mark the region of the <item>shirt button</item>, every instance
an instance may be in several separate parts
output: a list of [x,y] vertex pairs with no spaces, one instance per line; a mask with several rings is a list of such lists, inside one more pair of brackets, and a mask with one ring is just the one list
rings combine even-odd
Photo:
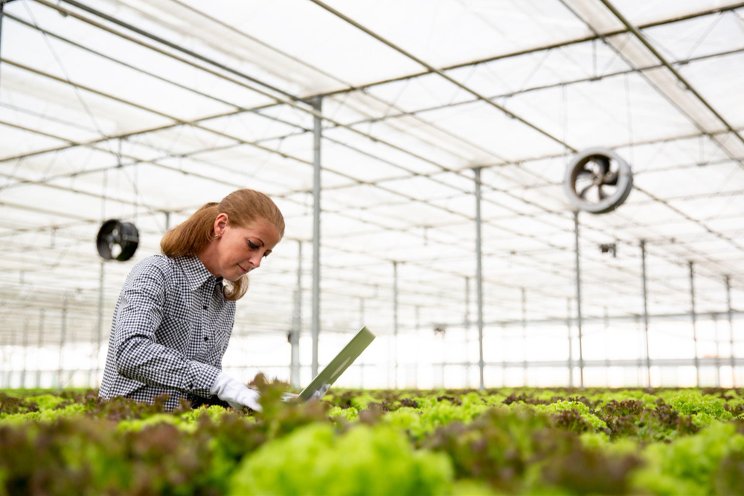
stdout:
[[190,383],[189,386],[189,388],[193,389],[194,386],[193,383]]
[[206,341],[207,341],[210,339],[206,336],[204,336],[203,340]]
[[203,307],[204,310],[207,310],[208,308],[207,304],[206,306],[205,304]]

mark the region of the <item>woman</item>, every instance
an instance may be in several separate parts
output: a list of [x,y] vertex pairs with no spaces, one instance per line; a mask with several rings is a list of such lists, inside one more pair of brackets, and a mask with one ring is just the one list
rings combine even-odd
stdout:
[[208,203],[175,228],[166,233],[161,242],[162,255],[151,256],[138,263],[129,274],[116,304],[104,375],[99,394],[104,399],[121,396],[151,403],[156,396],[167,394],[166,409],[174,409],[184,397],[197,404],[214,395],[236,408],[247,407],[260,411],[259,393],[221,371],[221,361],[227,347],[234,321],[235,303],[248,290],[248,272],[259,267],[263,258],[269,255],[284,234],[284,218],[274,202],[264,193],[242,188],[230,194],[219,203]]

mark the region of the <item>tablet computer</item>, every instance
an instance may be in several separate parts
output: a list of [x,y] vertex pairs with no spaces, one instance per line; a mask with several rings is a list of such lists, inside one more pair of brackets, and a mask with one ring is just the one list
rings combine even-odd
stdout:
[[306,401],[312,397],[314,393],[333,384],[341,375],[367,347],[376,337],[365,325],[349,342],[313,380],[299,393],[299,397],[302,401]]

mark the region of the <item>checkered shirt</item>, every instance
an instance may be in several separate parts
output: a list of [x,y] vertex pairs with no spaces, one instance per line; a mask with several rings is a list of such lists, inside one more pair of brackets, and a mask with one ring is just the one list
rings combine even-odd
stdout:
[[234,321],[235,302],[225,300],[222,291],[222,280],[210,274],[198,257],[170,258],[164,255],[154,255],[143,260],[133,267],[122,289],[115,308],[104,375],[98,396],[105,399],[120,396],[151,403],[156,396],[163,394],[171,395],[165,408],[172,409],[179,405],[181,399],[195,396],[207,398],[220,371],[222,359],[227,347]]

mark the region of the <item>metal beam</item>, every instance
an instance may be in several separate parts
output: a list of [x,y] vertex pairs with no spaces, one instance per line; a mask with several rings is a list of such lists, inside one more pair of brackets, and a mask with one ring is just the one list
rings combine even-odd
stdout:
[[314,116],[313,153],[313,247],[312,274],[312,325],[311,329],[312,341],[312,352],[311,373],[314,378],[318,372],[318,348],[319,344],[321,299],[320,289],[321,269],[320,263],[321,211],[321,193],[322,189],[321,180],[321,120],[319,116],[322,106],[322,98],[317,98],[312,103],[318,113]]
[[[596,34],[574,38],[505,53],[441,67],[438,69],[444,72],[481,65],[500,60],[553,50],[584,43],[600,41],[605,38],[629,33],[627,29],[618,29]],[[638,25],[641,30],[675,23],[738,9],[744,6],[744,2],[739,2],[734,4],[706,9],[691,13],[658,20]],[[435,71],[425,70],[414,73],[353,86],[338,90],[317,94],[313,96],[331,96],[340,95],[352,92],[359,92],[368,90],[374,87],[407,80],[429,75]]]
[[479,370],[479,389],[483,390],[485,388],[484,371],[483,332],[484,330],[483,317],[484,298],[483,293],[483,272],[482,249],[482,233],[481,210],[481,169],[477,167],[473,169],[475,186],[475,219],[476,241],[475,251],[476,257],[476,275],[477,321],[479,352],[479,358],[478,362]]
[[688,261],[689,272],[690,294],[690,299],[691,309],[690,313],[694,348],[694,361],[696,372],[696,386],[699,387],[701,383],[700,378],[699,353],[698,347],[697,324],[696,301],[695,296],[694,273],[694,261]]
[[645,356],[647,381],[646,380],[647,387],[651,388],[650,348],[649,341],[649,325],[648,304],[647,283],[646,260],[646,240],[640,240],[642,268],[642,289],[643,311]]
[[728,275],[723,277],[726,291],[727,309],[727,319],[729,326],[730,348],[730,362],[732,378],[732,387],[737,387],[736,365],[735,360],[735,342],[733,322],[733,313],[731,297],[731,287],[730,276]]
[[576,295],[576,306],[577,326],[578,336],[579,358],[579,373],[580,371],[579,387],[584,388],[584,371],[583,348],[582,321],[582,305],[581,282],[580,247],[579,218],[579,212],[574,210],[573,214],[575,235],[575,273]]
[[392,264],[393,270],[393,356],[394,364],[393,371],[394,375],[393,386],[397,390],[399,382],[398,375],[399,362],[398,351],[398,336],[399,320],[398,318],[399,302],[398,271],[398,261],[393,260]]
[[744,145],[744,137],[738,134],[727,120],[692,86],[687,79],[682,76],[633,24],[608,0],[600,0],[605,6],[626,28],[630,32],[646,47],[683,86],[687,90],[715,116],[724,126],[727,130],[739,139]]
[[547,138],[552,141],[561,145],[566,146],[563,141],[544,129],[534,124],[502,106],[445,73],[441,70],[436,68],[375,32],[359,23],[327,4],[319,0],[311,0],[312,2],[331,13],[337,17],[385,45],[424,67],[429,71],[436,74],[459,88],[475,97],[479,100],[494,108]]
[[301,366],[299,349],[301,330],[302,332],[302,315],[303,293],[302,281],[303,263],[303,242],[298,240],[297,268],[296,285],[294,301],[293,322],[290,337],[291,352],[290,365],[290,384],[295,387],[300,387],[301,380],[300,375],[300,370]]
[[527,342],[528,338],[527,329],[527,305],[526,288],[520,288],[521,298],[521,309],[522,331],[523,362],[523,386],[528,386],[528,362],[527,355],[528,349]]
[[567,297],[566,320],[568,351],[568,360],[567,364],[569,387],[574,387],[574,376],[573,369],[574,365],[573,352],[573,341],[571,319],[572,314],[571,303],[571,299]]
[[[672,358],[670,359],[653,359],[651,365],[655,367],[680,367],[694,365],[690,359],[678,358]],[[644,360],[640,358],[638,359],[616,359],[609,362],[609,367],[635,367],[640,368],[644,367]],[[565,367],[565,361],[561,360],[541,360],[530,362],[533,368],[561,368]],[[519,369],[522,365],[521,361],[497,362],[489,362],[485,364],[488,366],[503,366],[506,368]],[[585,360],[585,368],[603,368],[607,366],[607,362],[603,359]],[[717,363],[717,357],[701,357],[698,364],[702,367],[715,367]],[[464,367],[468,364],[465,362],[448,362],[435,362],[431,365],[438,366],[446,366],[450,367],[455,366]],[[737,366],[744,366],[744,358],[737,358],[736,361]]]
[[[723,238],[721,239],[726,239],[732,242],[734,242],[728,238],[724,237],[721,235],[718,236]],[[673,209],[682,215],[684,215],[682,212],[677,209]],[[666,202],[663,202],[662,200],[658,200],[665,204],[669,206]],[[695,221],[701,224],[701,225],[703,224],[698,221]],[[707,230],[707,226],[703,226],[706,227]],[[670,208],[672,208],[671,205]],[[708,229],[709,231],[711,230],[709,229]],[[568,146],[567,144],[566,146]]]

